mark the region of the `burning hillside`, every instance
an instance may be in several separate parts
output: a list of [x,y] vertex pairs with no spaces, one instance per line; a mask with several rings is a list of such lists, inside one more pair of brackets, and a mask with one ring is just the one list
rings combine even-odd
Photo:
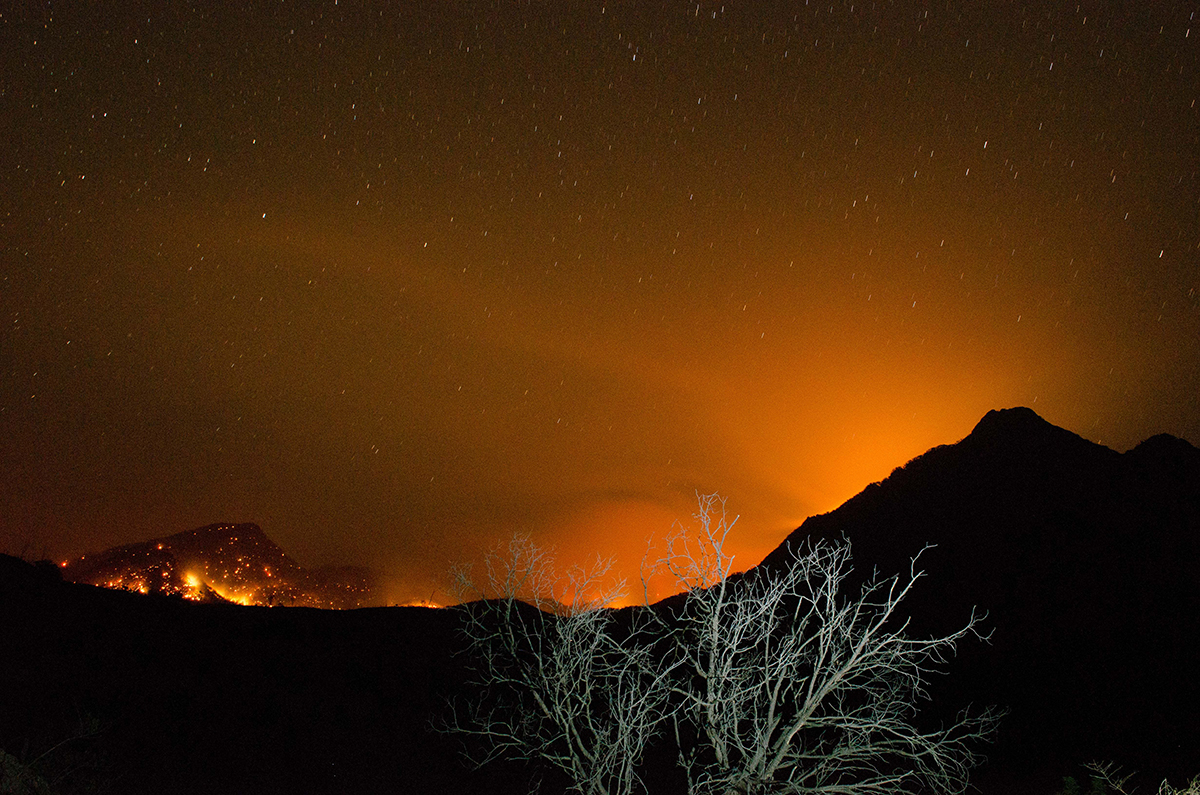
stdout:
[[97,554],[90,554],[61,564],[64,578],[76,582],[149,594],[176,595],[195,601],[225,601],[248,605],[273,606],[298,606],[337,609],[359,608],[373,602],[369,571],[351,567],[307,570],[291,558],[254,523],[216,524],[149,541],[112,548]]

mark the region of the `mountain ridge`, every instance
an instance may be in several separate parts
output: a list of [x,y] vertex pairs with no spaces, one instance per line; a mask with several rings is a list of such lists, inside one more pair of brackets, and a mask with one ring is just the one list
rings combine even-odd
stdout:
[[[1049,765],[1064,763],[1071,756],[1109,759],[1188,775],[1186,759],[1200,759],[1200,688],[1192,680],[1200,623],[1200,451],[1185,440],[1160,434],[1121,454],[1049,423],[1028,408],[990,411],[963,440],[926,451],[829,513],[809,518],[759,565],[765,572],[786,564],[793,550],[815,542],[851,542],[857,583],[876,571],[886,576],[908,571],[912,557],[929,545],[917,564],[927,574],[905,606],[915,633],[941,634],[962,625],[973,608],[985,611],[993,632],[989,644],[963,644],[953,665],[952,682],[938,682],[935,694],[951,703],[964,698],[1012,706],[997,752]],[[1170,751],[1149,741],[1141,721],[1156,723],[1179,740]]]

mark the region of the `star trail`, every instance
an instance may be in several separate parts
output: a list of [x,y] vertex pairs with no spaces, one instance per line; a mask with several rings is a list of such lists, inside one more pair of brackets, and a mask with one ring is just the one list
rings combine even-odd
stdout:
[[720,491],[738,514],[738,563],[751,566],[810,514],[829,510],[927,448],[962,438],[988,409],[1025,404],[1052,422],[1121,451],[1160,431],[1200,442],[1200,14],[1193,3],[738,2],[276,2],[32,4],[0,13],[0,465],[0,537],[6,550],[64,557],[220,522],[254,522],[302,564],[369,564],[388,574],[394,599],[428,598],[450,565],[520,531],[557,546],[568,561],[592,551],[615,555],[632,576],[647,540],[689,516],[695,493]]

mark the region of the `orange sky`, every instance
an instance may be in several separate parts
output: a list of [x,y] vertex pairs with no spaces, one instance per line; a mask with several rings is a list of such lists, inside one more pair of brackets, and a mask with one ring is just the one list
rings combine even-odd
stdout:
[[1050,421],[1121,450],[1161,431],[1200,441],[1200,35],[1187,4],[1160,3],[1130,13],[1038,3],[1017,8],[695,4],[367,5],[310,3],[275,11],[164,9],[158,16],[111,8],[35,10],[3,19],[5,152],[0,153],[1,462],[9,480],[0,497],[0,549],[67,555],[224,521],[254,521],[303,564],[366,563],[386,572],[396,601],[444,592],[446,569],[516,532],[527,532],[571,562],[593,551],[616,555],[631,577],[647,539],[690,517],[696,493],[721,492],[740,519],[733,541],[739,564],[752,565],[809,515],[829,510],[929,447],[962,439],[988,409],[1028,404]]

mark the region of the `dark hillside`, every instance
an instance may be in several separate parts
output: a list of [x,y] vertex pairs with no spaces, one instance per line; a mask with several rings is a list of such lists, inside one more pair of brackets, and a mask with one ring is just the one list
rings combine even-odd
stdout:
[[1156,436],[1123,455],[1053,426],[1026,408],[990,412],[962,442],[930,450],[828,514],[810,518],[761,564],[769,569],[785,561],[785,547],[808,538],[851,539],[858,573],[907,571],[909,558],[927,544],[937,544],[921,556],[920,567],[929,573],[908,605],[917,633],[944,632],[964,623],[973,604],[987,611],[994,633],[991,644],[966,643],[934,693],[947,707],[968,700],[1012,707],[991,757],[998,765],[1050,770],[1097,758],[1177,776],[1194,775],[1200,764],[1200,681],[1196,677],[1200,632],[1200,450],[1173,436]]
[[428,731],[428,721],[460,673],[454,649],[456,613],[420,608],[384,608],[343,611],[192,603],[177,597],[147,596],[60,581],[53,566],[37,567],[0,555],[0,747],[27,761],[79,731],[80,721],[94,719],[98,734],[72,741],[46,759],[56,773],[78,765],[81,753],[89,763],[73,773],[56,792],[86,791],[97,782],[119,793],[266,793],[525,792],[528,773],[499,764],[482,773],[466,769],[456,755],[456,744]]

